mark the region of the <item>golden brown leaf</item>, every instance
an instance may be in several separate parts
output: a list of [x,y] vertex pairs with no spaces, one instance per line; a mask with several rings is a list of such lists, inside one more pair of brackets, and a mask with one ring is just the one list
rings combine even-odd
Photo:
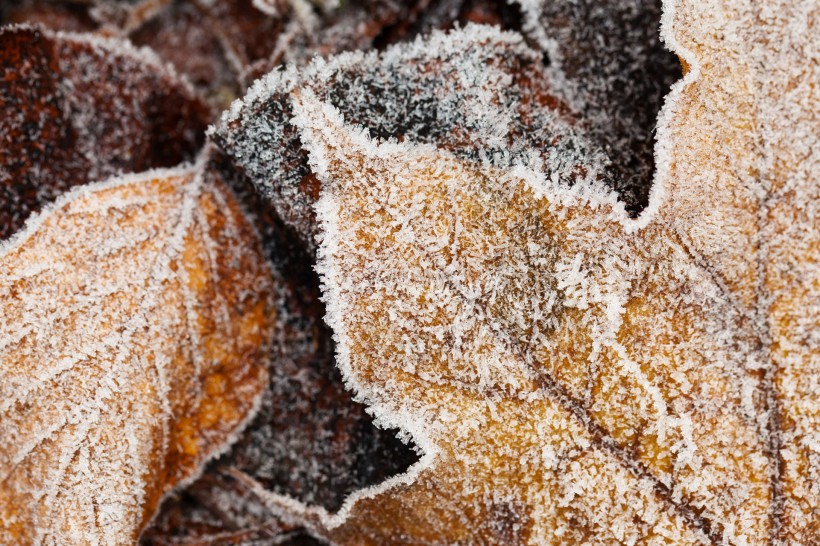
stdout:
[[661,142],[662,180],[668,181],[661,216],[694,258],[713,274],[726,299],[751,322],[759,344],[760,362],[748,362],[748,368],[758,368],[765,409],[762,426],[769,431],[767,450],[774,461],[770,472],[772,535],[788,544],[812,544],[820,539],[820,334],[820,116],[820,9],[816,2],[771,1],[761,4],[743,1],[727,2],[707,10],[692,0],[677,2],[667,15],[665,36],[689,68],[686,81],[675,89],[662,122],[669,141]]
[[[809,544],[818,540],[817,451],[819,358],[818,329],[817,157],[818,63],[800,63],[796,51],[816,51],[818,11],[813,5],[758,11],[729,6],[696,14],[696,6],[681,3],[668,13],[666,34],[690,66],[689,79],[675,88],[664,116],[658,154],[662,170],[647,212],[632,221],[610,191],[593,183],[570,186],[536,162],[503,169],[464,160],[428,145],[373,141],[308,89],[293,92],[294,118],[324,189],[316,210],[323,229],[319,265],[325,281],[328,319],[337,336],[339,365],[346,380],[382,424],[402,429],[425,453],[409,473],[353,495],[335,515],[256,488],[276,511],[337,543],[628,543]],[[734,55],[751,67],[768,66],[765,73],[732,71]],[[686,38],[699,47],[694,52],[679,44]],[[792,145],[786,128],[800,136],[800,144]],[[779,82],[789,92],[783,96],[770,87]],[[758,203],[738,199],[747,191]]]
[[0,541],[4,544],[132,544],[167,491],[194,478],[206,460],[223,450],[254,412],[267,380],[266,356],[273,322],[270,272],[253,230],[227,187],[204,177],[195,169],[177,169],[130,176],[73,190],[28,223],[26,228],[2,246],[0,367]]

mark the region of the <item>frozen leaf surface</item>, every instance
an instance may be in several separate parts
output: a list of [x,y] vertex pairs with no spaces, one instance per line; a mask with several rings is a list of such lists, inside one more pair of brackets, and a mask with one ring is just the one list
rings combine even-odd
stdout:
[[118,41],[56,33],[36,27],[14,26],[0,30],[0,239],[5,239],[18,230],[29,216],[73,186],[105,178],[121,171],[139,172],[154,167],[170,167],[193,157],[203,141],[205,110],[191,90],[153,56]]
[[366,126],[374,137],[403,139],[434,144],[467,159],[483,157],[501,167],[532,159],[541,160],[566,181],[611,179],[608,157],[576,127],[570,109],[553,94],[538,53],[525,45],[519,35],[473,24],[465,29],[447,34],[438,32],[409,44],[391,47],[383,53],[347,53],[311,63],[308,67],[275,72],[256,83],[247,96],[226,113],[213,135],[216,142],[272,203],[279,217],[298,234],[312,251],[317,227],[313,210],[319,187],[296,129],[292,124],[291,95],[300,89],[309,89],[341,110],[348,120]]
[[0,278],[0,401],[0,541],[4,544],[132,544],[155,511],[160,499],[172,488],[193,479],[207,459],[225,450],[255,411],[267,382],[267,360],[273,320],[270,271],[254,230],[223,183],[206,179],[196,168],[147,172],[78,188],[61,197],[1,247],[3,268]]
[[[323,189],[316,211],[322,226],[319,268],[325,282],[328,319],[336,334],[339,365],[347,382],[383,425],[402,429],[425,452],[422,460],[405,475],[352,495],[336,514],[257,488],[274,510],[341,544],[418,542],[810,544],[818,540],[817,515],[818,342],[817,117],[817,63],[803,60],[816,52],[818,9],[811,3],[762,9],[730,2],[715,10],[682,1],[669,7],[664,34],[690,68],[688,77],[674,89],[663,116],[659,144],[660,175],[652,202],[641,217],[633,221],[609,189],[593,180],[579,183],[548,161],[501,165],[415,142],[376,142],[309,87],[291,92],[294,121]],[[745,190],[759,201],[739,201]]]
[[713,274],[728,301],[754,325],[759,344],[761,384],[767,412],[762,415],[770,432],[768,449],[775,460],[771,475],[773,534],[785,543],[808,544],[820,541],[820,311],[820,115],[820,7],[814,2],[731,2],[708,10],[700,2],[680,1],[666,13],[664,36],[689,68],[688,85],[678,85],[661,121],[666,140],[662,140],[659,152],[661,179],[667,181],[662,217],[695,259]]

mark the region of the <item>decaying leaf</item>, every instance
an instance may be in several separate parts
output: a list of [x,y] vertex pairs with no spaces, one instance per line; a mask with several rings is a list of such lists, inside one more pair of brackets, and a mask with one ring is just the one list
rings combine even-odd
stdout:
[[140,172],[154,167],[171,167],[193,157],[203,142],[206,112],[191,90],[151,54],[119,42],[85,36],[56,33],[40,28],[25,26],[13,26],[0,29],[0,239],[5,239],[22,227],[27,218],[71,187],[106,178],[120,171]]
[[[578,182],[550,163],[525,157],[502,166],[484,157],[467,158],[440,145],[375,141],[347,121],[328,97],[307,85],[291,87],[288,105],[323,190],[316,211],[321,225],[320,268],[343,377],[382,425],[399,428],[423,450],[423,459],[406,474],[352,495],[336,514],[248,484],[287,521],[303,524],[333,543],[617,543],[810,544],[820,540],[817,429],[820,422],[818,203],[818,9],[812,2],[756,8],[735,2],[707,9],[695,2],[676,2],[667,7],[664,35],[689,68],[688,78],[675,87],[663,115],[658,147],[660,172],[647,210],[632,220],[614,194],[594,178]],[[276,140],[281,134],[263,130],[255,136]]]
[[0,401],[0,541],[4,544],[133,544],[166,492],[194,478],[206,460],[224,451],[255,411],[267,382],[267,358],[274,320],[270,271],[254,232],[227,186],[211,177],[206,180],[199,167],[126,176],[72,190],[27,223],[26,228],[0,247],[3,268],[0,272]]
[[0,23],[38,23],[57,30],[78,31],[131,40],[135,45],[149,47],[160,57],[188,78],[216,115],[245,90],[245,73],[254,62],[267,59],[276,52],[284,25],[292,15],[288,2],[281,0],[235,0],[213,2],[194,0],[9,0],[5,15],[0,5]]

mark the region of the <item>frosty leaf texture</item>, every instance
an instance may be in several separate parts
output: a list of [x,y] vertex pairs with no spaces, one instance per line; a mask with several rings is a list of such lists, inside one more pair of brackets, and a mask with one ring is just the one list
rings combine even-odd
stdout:
[[0,239],[5,239],[18,230],[29,216],[73,186],[105,178],[121,171],[139,172],[154,167],[170,167],[193,157],[203,141],[205,110],[190,89],[152,55],[115,41],[55,33],[37,27],[13,26],[0,29]]
[[[595,179],[578,181],[559,164],[530,157],[502,164],[487,156],[469,157],[440,144],[373,140],[368,121],[355,125],[329,95],[306,84],[289,92],[288,105],[322,192],[316,208],[320,229],[319,266],[343,377],[383,425],[399,428],[421,448],[424,457],[405,475],[357,493],[335,514],[257,488],[272,509],[335,543],[441,542],[755,544],[816,542],[816,441],[818,390],[817,295],[816,182],[816,63],[806,67],[790,54],[813,45],[818,15],[812,5],[760,12],[731,5],[713,12],[682,2],[668,11],[664,34],[691,70],[674,90],[663,114],[659,145],[660,176],[653,198],[643,216],[633,220],[611,190]],[[805,141],[803,155],[786,155],[783,127],[794,127]],[[768,61],[767,77],[730,70],[734,52],[756,68]],[[737,226],[752,225],[754,245],[744,247]],[[710,74],[709,48],[729,50]],[[736,199],[747,188],[766,213]],[[733,256],[754,261],[731,277]],[[746,183],[728,156],[757,176]],[[778,78],[791,93],[784,97],[767,87]],[[763,173],[772,190],[768,193],[753,185]],[[767,109],[744,109],[745,96],[753,105],[767,100]],[[741,134],[756,141],[731,148]]]
[[385,53],[344,53],[326,61],[318,59],[305,68],[276,72],[257,82],[246,97],[226,113],[213,135],[216,142],[271,201],[282,220],[296,231],[312,250],[317,229],[313,209],[319,188],[291,119],[291,96],[297,89],[309,89],[342,110],[347,118],[368,128],[374,136],[432,143],[467,158],[484,157],[500,167],[539,159],[567,181],[606,179],[610,160],[575,124],[569,108],[553,94],[538,53],[526,46],[519,35],[473,24],[462,31],[435,33],[429,38],[390,48]]
[[[291,66],[262,78],[211,132],[216,145],[196,167],[151,173],[82,188],[47,206],[64,189],[111,173],[178,162],[197,146],[202,116],[192,93],[148,55],[104,41],[22,28],[1,31],[5,84],[0,171],[12,207],[0,207],[0,227],[12,234],[43,205],[47,210],[0,248],[0,360],[0,543],[133,543],[167,490],[194,479],[206,458],[227,451],[192,487],[172,500],[142,539],[147,543],[302,543],[305,532],[335,544],[812,544],[820,542],[820,238],[818,234],[820,102],[820,11],[815,2],[670,0],[664,8],[662,38],[682,63],[686,79],[674,85],[652,135],[662,95],[677,76],[676,60],[658,42],[658,2],[512,1],[503,8],[481,0],[324,2],[261,0],[233,2],[24,1],[21,13],[151,44],[189,76],[215,112],[254,75],[285,61]],[[473,25],[369,53],[346,53],[304,64],[311,54],[383,46],[466,20],[500,23],[525,35]],[[236,187],[251,216],[244,218],[227,186]],[[261,227],[261,247],[248,221]]]
[[132,175],[78,188],[62,196],[1,247],[0,298],[3,319],[0,330],[0,436],[3,440],[0,450],[0,541],[4,544],[133,544],[167,491],[196,477],[205,461],[224,450],[255,411],[267,380],[268,346],[276,317],[272,310],[271,276],[254,231],[225,184],[207,177],[196,167]]
[[680,1],[666,14],[664,35],[689,67],[688,80],[696,83],[676,88],[661,120],[668,142],[660,147],[661,172],[668,194],[661,207],[662,216],[693,255],[708,268],[722,287],[726,298],[753,323],[760,344],[762,384],[770,451],[776,464],[771,473],[773,534],[785,543],[809,544],[819,540],[818,513],[820,509],[820,345],[820,231],[818,225],[820,194],[820,67],[820,8],[814,2],[770,2],[762,6],[747,2],[730,2],[706,11],[699,2]]

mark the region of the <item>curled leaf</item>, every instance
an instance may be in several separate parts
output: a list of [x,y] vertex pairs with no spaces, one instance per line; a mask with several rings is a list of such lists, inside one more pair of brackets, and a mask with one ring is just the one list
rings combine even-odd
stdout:
[[0,277],[0,303],[3,319],[0,335],[0,438],[0,542],[7,544],[120,544],[135,541],[167,491],[194,478],[206,460],[225,450],[256,410],[267,380],[267,353],[273,327],[270,272],[253,231],[229,190],[221,182],[205,181],[197,169],[180,169],[129,176],[75,189],[50,206],[1,248],[3,267]]

